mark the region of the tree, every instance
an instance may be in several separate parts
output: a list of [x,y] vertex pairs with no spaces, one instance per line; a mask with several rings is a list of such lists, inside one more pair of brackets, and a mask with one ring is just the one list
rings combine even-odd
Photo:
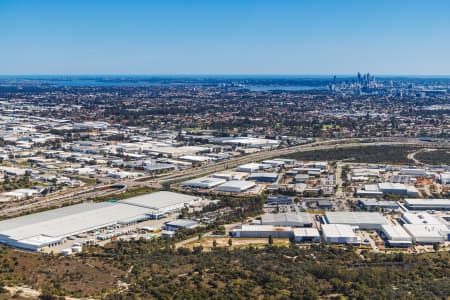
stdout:
[[268,243],[269,245],[273,245],[273,239],[272,235],[269,235],[268,239]]
[[434,243],[433,246],[433,248],[435,252],[438,252],[440,248],[440,244],[438,243]]
[[212,247],[215,248],[217,247],[217,242],[218,241],[214,240],[213,241]]
[[228,241],[228,245],[231,247],[233,243],[231,237]]

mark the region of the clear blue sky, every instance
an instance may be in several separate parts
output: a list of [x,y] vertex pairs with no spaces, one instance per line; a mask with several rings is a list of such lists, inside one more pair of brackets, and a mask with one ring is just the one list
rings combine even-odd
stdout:
[[450,74],[450,1],[446,0],[274,0],[98,0],[0,0],[0,74],[352,74],[358,71],[379,74]]

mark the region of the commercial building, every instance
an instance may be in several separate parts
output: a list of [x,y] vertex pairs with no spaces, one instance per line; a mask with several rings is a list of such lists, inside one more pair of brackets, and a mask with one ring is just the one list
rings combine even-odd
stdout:
[[406,223],[411,224],[444,224],[439,219],[432,215],[426,212],[405,212],[402,214],[402,218]]
[[270,214],[266,214],[261,216],[261,225],[269,225],[287,227],[312,227],[313,223],[311,215],[303,212],[297,213],[286,213]]
[[389,224],[388,220],[381,214],[377,212],[325,212],[325,219],[328,224],[344,224],[359,228],[360,229],[380,229],[382,225],[386,225]]
[[253,182],[249,181],[232,180],[218,186],[215,188],[217,191],[224,192],[231,192],[233,193],[244,192],[256,186],[257,185]]
[[382,225],[380,230],[382,234],[387,241],[387,244],[392,247],[408,247],[412,245],[412,239],[410,235],[404,230],[402,226],[398,225],[389,224],[387,225]]
[[356,244],[360,242],[357,236],[354,231],[352,226],[348,225],[340,224],[322,224],[322,234],[325,242],[329,243],[352,244]]
[[187,187],[205,189],[209,189],[217,186],[226,182],[226,179],[208,177],[204,177],[202,178],[195,179],[182,183],[182,186]]
[[408,209],[415,210],[450,210],[450,199],[417,199],[407,198],[403,201],[405,201],[405,205]]

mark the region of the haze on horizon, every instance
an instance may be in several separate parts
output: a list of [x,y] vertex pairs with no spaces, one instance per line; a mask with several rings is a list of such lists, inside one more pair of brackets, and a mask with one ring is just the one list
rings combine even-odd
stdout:
[[413,1],[334,1],[330,0],[304,1],[233,0],[223,1],[194,0],[190,1],[172,0],[145,1],[131,0],[66,1],[48,0],[33,1],[17,0],[0,0],[0,74],[158,74],[296,74],[352,74],[359,71],[382,75],[391,74],[450,75],[450,17],[450,2],[445,0]]

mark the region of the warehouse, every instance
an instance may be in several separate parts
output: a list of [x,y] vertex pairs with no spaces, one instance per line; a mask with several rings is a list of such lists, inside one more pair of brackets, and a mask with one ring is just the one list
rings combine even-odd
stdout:
[[270,166],[257,163],[249,163],[237,167],[236,170],[238,172],[245,172],[250,173],[255,172],[259,170],[261,170],[265,168],[269,168]]
[[217,178],[204,177],[202,178],[195,179],[188,181],[184,182],[182,185],[183,187],[187,187],[205,189],[209,189],[217,186],[226,182],[226,180],[225,179]]
[[320,236],[319,231],[315,228],[309,228],[305,227],[307,228],[294,228],[292,229],[295,242],[320,242]]
[[380,229],[381,225],[385,225],[389,224],[388,220],[381,214],[377,212],[325,212],[325,218],[328,224],[345,224],[357,227],[361,229]]
[[172,231],[176,231],[180,229],[184,229],[185,228],[190,229],[194,228],[198,226],[198,223],[195,221],[187,219],[178,219],[173,221],[165,223],[165,230]]
[[419,191],[413,186],[409,186],[404,184],[398,183],[384,182],[377,184],[371,184],[365,185],[363,189],[358,189],[356,193],[357,196],[380,196],[390,194],[394,194],[402,196],[408,196],[415,197],[419,195]]
[[201,201],[200,197],[165,191],[160,191],[153,193],[147,194],[130,198],[120,201],[122,203],[143,207],[153,211],[149,214],[154,218],[160,218],[167,214],[178,211],[192,204],[197,201]]
[[216,187],[216,190],[222,192],[244,192],[256,186],[255,182],[245,181],[236,180],[232,180],[227,182]]
[[396,201],[383,200],[379,200],[372,198],[360,198],[358,202],[361,207],[371,210],[372,209],[397,209],[400,207],[399,206],[396,202]]
[[447,240],[450,233],[449,229],[446,225],[442,224],[406,224],[402,227],[412,236],[414,242],[417,243],[426,244],[441,243]]
[[261,216],[261,225],[269,225],[285,227],[312,227],[313,223],[311,215],[307,213],[300,212],[298,213],[288,213],[270,214],[266,214]]
[[283,196],[269,196],[266,201],[266,204],[269,205],[290,205],[294,203],[294,199],[293,197]]
[[293,233],[292,232],[292,228],[288,227],[278,227],[270,225],[243,225],[239,228],[232,229],[231,235],[234,237],[249,238],[267,238],[270,236],[273,238],[288,238],[292,237]]
[[359,240],[357,236],[353,230],[353,227],[349,225],[339,224],[322,224],[322,232],[325,242],[329,243],[352,244],[358,244]]
[[444,172],[439,175],[439,179],[440,183],[444,185],[449,184],[450,184],[450,172]]
[[243,172],[225,172],[223,173],[219,173],[213,174],[214,179],[215,178],[224,179],[227,181],[234,180],[243,180],[249,175]]
[[434,225],[437,224],[439,225],[444,224],[441,221],[434,216],[426,212],[405,212],[402,214],[402,218],[406,223],[411,224],[430,224]]
[[405,205],[408,209],[415,210],[450,210],[450,199],[414,199],[408,198],[403,201],[405,201]]
[[412,245],[412,239],[410,235],[404,230],[402,226],[398,225],[389,224],[387,225],[382,225],[380,230],[382,234],[387,241],[387,244],[392,247],[408,247]]
[[51,210],[6,220],[0,222],[0,242],[15,247],[28,250],[38,251],[45,247],[49,247],[62,243],[65,238],[79,234],[88,232],[115,225],[127,225],[162,216],[192,203],[200,198],[169,192],[158,192],[151,194],[144,195],[113,203],[109,202],[93,203],[84,203]]
[[279,175],[278,173],[259,172],[257,173],[252,173],[248,178],[248,180],[251,180],[259,182],[270,183],[274,183],[278,181]]
[[60,243],[67,237],[117,224],[124,220],[134,220],[139,221],[151,218],[146,214],[150,211],[146,208],[118,203],[105,203],[84,203],[34,214],[7,220],[0,222],[0,242],[11,246],[28,250],[38,251],[44,247],[56,245]]

